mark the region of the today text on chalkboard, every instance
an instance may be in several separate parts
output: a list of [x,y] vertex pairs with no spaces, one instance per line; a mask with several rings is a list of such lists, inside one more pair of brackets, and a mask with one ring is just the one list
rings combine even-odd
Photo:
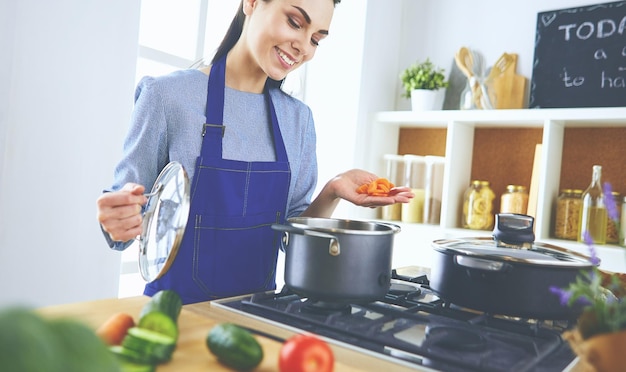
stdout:
[[611,107],[626,106],[626,1],[619,1],[538,13],[529,106],[531,108],[602,107]]

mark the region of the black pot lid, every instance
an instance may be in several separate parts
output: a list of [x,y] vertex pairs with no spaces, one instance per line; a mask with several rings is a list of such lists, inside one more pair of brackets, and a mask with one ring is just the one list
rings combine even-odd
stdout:
[[179,162],[171,162],[166,165],[157,178],[153,186],[144,211],[142,233],[139,239],[139,269],[144,281],[151,282],[159,278],[166,273],[175,258],[183,236],[188,219],[190,203],[190,186],[187,173]]
[[532,243],[532,245],[516,246],[499,244],[494,238],[488,237],[480,237],[476,238],[442,239],[433,241],[432,245],[434,249],[445,254],[458,255],[466,256],[481,259],[504,262],[514,262],[533,265],[538,265],[565,268],[591,268],[593,265],[589,257],[567,249],[547,244],[537,243]]

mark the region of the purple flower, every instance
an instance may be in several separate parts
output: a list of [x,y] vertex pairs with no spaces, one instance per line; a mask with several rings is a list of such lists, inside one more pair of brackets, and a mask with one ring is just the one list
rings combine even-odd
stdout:
[[588,230],[584,230],[583,233],[583,239],[584,243],[590,247],[591,250],[593,246],[593,240],[591,235]]
[[558,287],[554,286],[550,286],[549,288],[550,292],[559,296],[560,302],[562,306],[567,306],[571,297],[572,293],[568,291]]
[[612,193],[612,187],[610,183],[606,182],[603,185],[604,200],[607,210],[608,216],[611,220],[616,221],[619,219],[618,214],[617,207],[614,199]]
[[588,306],[593,304],[593,303],[587,296],[583,295],[581,295],[576,299],[576,303],[577,303],[583,306]]
[[590,234],[586,231],[584,233],[584,239],[588,246],[590,255],[590,260],[593,265],[598,265],[600,264],[600,260],[598,256],[597,257],[597,252],[595,247],[593,244]]

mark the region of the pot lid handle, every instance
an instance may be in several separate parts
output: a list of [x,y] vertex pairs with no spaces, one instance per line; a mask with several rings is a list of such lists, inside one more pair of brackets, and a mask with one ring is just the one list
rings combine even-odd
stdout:
[[495,214],[495,225],[493,233],[493,237],[497,244],[498,245],[504,244],[530,248],[535,240],[534,229],[534,217],[524,214],[508,213]]

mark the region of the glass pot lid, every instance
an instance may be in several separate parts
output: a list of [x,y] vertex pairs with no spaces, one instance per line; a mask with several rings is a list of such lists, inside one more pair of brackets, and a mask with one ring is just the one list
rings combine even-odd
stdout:
[[467,238],[434,240],[432,244],[434,249],[445,254],[451,254],[457,256],[465,256],[483,260],[503,262],[514,262],[523,264],[565,268],[591,268],[593,265],[589,257],[567,249],[552,245],[533,242],[535,237],[533,232],[534,218],[527,215],[511,213],[496,214],[496,220],[492,238]]
[[593,265],[588,257],[574,251],[548,244],[535,243],[529,248],[519,248],[511,246],[504,246],[500,245],[491,237],[479,237],[475,238],[443,239],[433,241],[432,245],[435,250],[445,254],[457,255],[470,257],[487,260],[503,262],[513,262],[525,264],[550,267],[573,268],[591,268]]
[[176,257],[187,223],[190,205],[190,185],[187,173],[181,164],[174,161],[167,164],[157,178],[150,193],[144,210],[142,234],[138,237],[139,245],[139,269],[144,281],[151,282],[159,278],[166,273]]

